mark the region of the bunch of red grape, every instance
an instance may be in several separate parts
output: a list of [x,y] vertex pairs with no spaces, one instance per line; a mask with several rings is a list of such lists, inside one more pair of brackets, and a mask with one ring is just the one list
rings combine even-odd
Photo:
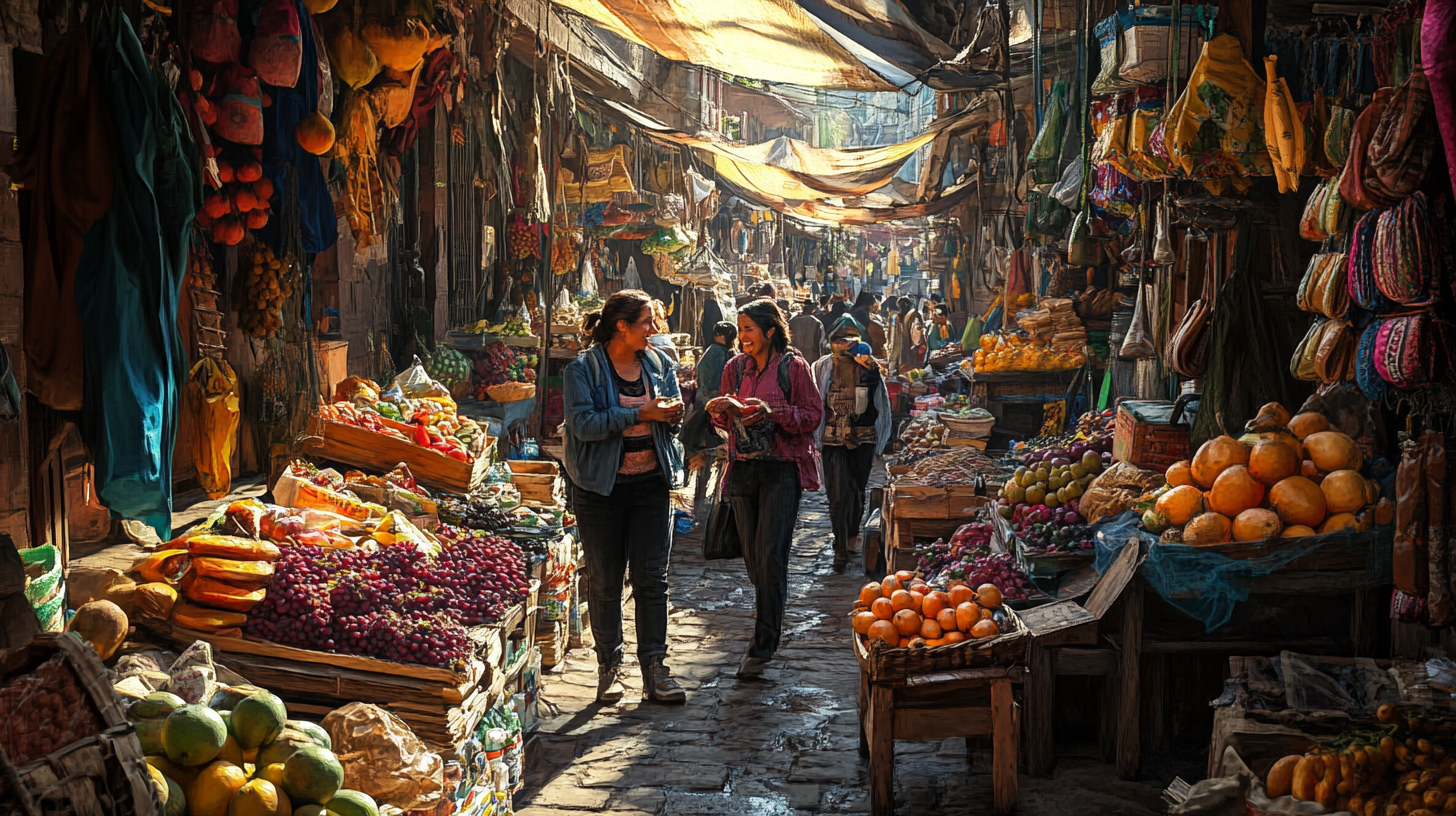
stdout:
[[964,579],[972,586],[978,586],[985,583],[992,583],[1001,589],[1004,597],[1009,599],[1022,600],[1028,598],[1034,593],[1035,589],[1026,575],[1017,565],[1014,555],[1007,552],[978,556],[965,568]]
[[496,623],[509,607],[524,599],[528,590],[524,557],[515,543],[482,532],[442,525],[438,533],[445,545],[438,558],[411,544],[397,544],[372,552],[364,550],[329,550],[305,546],[288,547],[275,565],[275,575],[264,600],[251,610],[247,633],[284,645],[456,668],[469,656],[470,646],[464,626]]

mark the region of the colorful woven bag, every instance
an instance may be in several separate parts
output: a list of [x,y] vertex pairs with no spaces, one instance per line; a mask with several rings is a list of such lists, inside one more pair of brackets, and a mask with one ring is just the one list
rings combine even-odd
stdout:
[[1371,190],[1396,199],[1411,194],[1420,187],[1440,140],[1436,130],[1429,84],[1424,72],[1418,64],[1406,80],[1396,89],[1384,111],[1369,143],[1366,184]]
[[1425,196],[1417,191],[1399,205],[1379,214],[1372,256],[1372,275],[1379,292],[1394,303],[1409,306],[1427,305],[1432,302],[1435,286],[1435,258]]
[[1379,312],[1388,308],[1390,304],[1376,285],[1373,269],[1373,255],[1380,212],[1367,212],[1357,220],[1353,229],[1347,264],[1347,290],[1352,303],[1367,310]]
[[1437,333],[1431,317],[1427,312],[1390,318],[1384,321],[1377,333],[1374,352],[1375,369],[1385,381],[1401,389],[1416,388],[1430,383],[1433,375],[1437,341]]
[[1377,318],[1370,323],[1361,334],[1356,356],[1356,382],[1362,393],[1371,401],[1380,400],[1389,392],[1390,386],[1377,370],[1375,356],[1379,331],[1385,321]]

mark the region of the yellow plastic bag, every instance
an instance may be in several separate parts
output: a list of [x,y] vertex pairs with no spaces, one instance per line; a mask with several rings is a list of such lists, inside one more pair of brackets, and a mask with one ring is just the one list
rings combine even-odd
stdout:
[[1272,175],[1273,169],[1264,136],[1264,104],[1267,88],[1244,59],[1239,41],[1231,35],[1223,34],[1206,43],[1185,91],[1169,112],[1169,120],[1165,130],[1170,155],[1188,177],[1196,179],[1232,179],[1235,187],[1247,187],[1247,176]]
[[211,499],[221,498],[229,492],[231,480],[231,461],[236,444],[239,421],[239,388],[235,374],[227,362],[205,357],[192,368],[185,391],[186,409],[190,412],[194,434],[192,451],[199,482]]

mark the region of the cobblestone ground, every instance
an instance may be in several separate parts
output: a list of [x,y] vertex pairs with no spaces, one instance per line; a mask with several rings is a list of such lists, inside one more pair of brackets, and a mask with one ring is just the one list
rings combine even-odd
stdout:
[[[832,549],[823,493],[805,494],[791,561],[791,595],[781,650],[763,681],[739,681],[733,676],[752,630],[753,592],[741,562],[705,562],[698,532],[677,537],[673,552],[669,666],[689,694],[684,706],[665,706],[642,700],[632,637],[628,634],[628,696],[615,707],[595,704],[596,664],[591,648],[574,649],[560,666],[543,677],[542,721],[524,791],[515,798],[517,816],[545,816],[568,813],[785,816],[809,813],[868,813],[867,766],[859,759],[856,696],[858,677],[845,610],[864,579],[857,561],[844,576],[831,573]],[[990,750],[976,750],[968,769],[965,739],[935,743],[896,743],[897,813],[936,816],[990,813]],[[1111,767],[1064,757],[1053,780],[1021,778],[1017,813],[1075,816],[1164,813],[1156,787],[1117,781]]]

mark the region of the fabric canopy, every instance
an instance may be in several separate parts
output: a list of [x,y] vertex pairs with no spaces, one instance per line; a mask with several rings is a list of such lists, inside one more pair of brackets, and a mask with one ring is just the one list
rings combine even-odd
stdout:
[[[609,149],[588,151],[584,192],[585,201],[595,203],[609,201],[616,193],[634,193],[635,189],[626,162],[626,145],[617,145]],[[558,174],[558,198],[567,203],[580,203],[583,196],[583,185],[569,169],[562,167]]]
[[866,195],[887,185],[908,158],[942,133],[962,126],[968,122],[965,113],[937,122],[927,132],[907,141],[887,146],[845,149],[816,148],[804,142],[784,137],[753,145],[730,143],[672,130],[662,123],[624,104],[603,100],[606,104],[661,141],[688,146],[701,151],[722,180],[742,189],[757,192],[776,200],[800,202]]

